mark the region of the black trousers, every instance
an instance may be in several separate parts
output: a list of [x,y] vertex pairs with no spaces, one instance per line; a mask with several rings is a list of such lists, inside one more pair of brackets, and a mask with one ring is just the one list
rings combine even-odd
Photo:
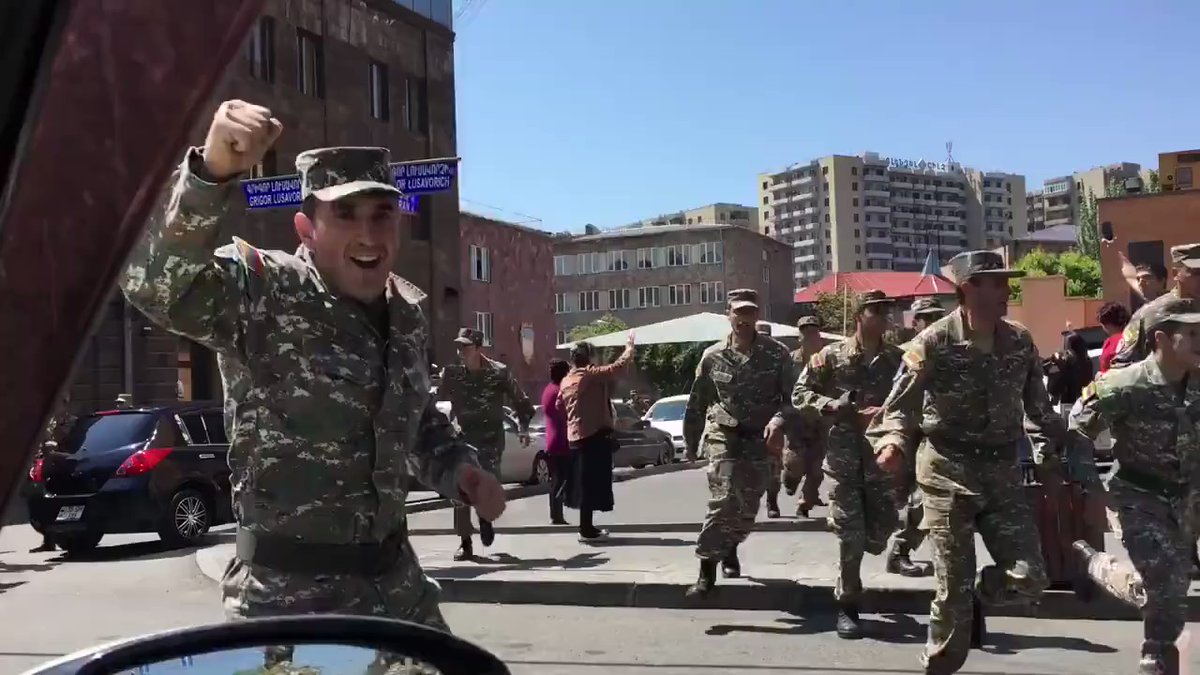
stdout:
[[551,488],[549,494],[549,508],[552,521],[564,521],[564,503],[572,470],[572,457],[569,453],[561,455],[552,455],[548,456],[551,479]]

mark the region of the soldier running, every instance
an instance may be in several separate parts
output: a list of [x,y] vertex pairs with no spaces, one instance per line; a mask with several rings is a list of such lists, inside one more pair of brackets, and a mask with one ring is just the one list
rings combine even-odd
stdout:
[[981,569],[974,585],[977,597],[990,604],[1024,604],[1037,598],[1048,584],[1034,518],[1022,487],[1017,460],[1017,443],[1028,432],[1035,444],[1044,484],[1056,485],[1063,434],[1062,418],[1052,410],[1042,377],[1041,362],[1029,330],[1005,319],[1010,279],[1024,274],[1004,267],[1002,257],[991,251],[971,251],[958,254],[950,260],[959,307],[907,344],[902,367],[879,416],[867,433],[876,447],[878,465],[901,477],[908,462],[905,455],[916,449],[916,480],[923,494],[924,518],[922,524],[932,545],[937,591],[931,604],[928,640],[920,659],[926,673],[945,674],[958,671],[983,633],[981,609],[971,590],[976,575],[975,534],[977,529],[996,564]]
[[793,413],[787,399],[792,379],[792,367],[786,347],[770,337],[755,332],[759,309],[756,290],[739,289],[728,292],[728,316],[732,330],[727,339],[707,348],[700,359],[684,415],[683,428],[687,461],[694,461],[703,435],[710,495],[708,514],[697,540],[696,555],[701,560],[698,581],[686,592],[689,597],[705,596],[714,588],[718,561],[726,578],[736,578],[742,573],[737,548],[752,531],[759,505],[769,482],[770,455],[782,452],[784,419]]
[[[451,415],[461,431],[463,439],[477,449],[480,466],[500,480],[500,469],[505,440],[503,403],[507,400],[516,413],[520,442],[527,447],[529,443],[528,425],[534,414],[534,407],[505,364],[489,358],[482,353],[483,334],[476,329],[462,328],[455,340],[461,363],[446,366],[441,373],[437,399],[451,402]],[[467,505],[454,506],[454,527],[462,542],[453,559],[460,561],[473,558],[471,510]],[[492,545],[495,535],[492,523],[480,517],[479,524],[480,541],[485,548]]]
[[[778,497],[781,487],[782,460],[780,456],[768,454],[768,483],[766,491],[766,511],[768,518],[778,519],[781,515],[778,503]],[[770,323],[766,321],[756,321],[755,328],[757,333],[768,337],[772,337],[772,328]]]
[[799,377],[792,395],[793,405],[800,409],[819,413],[830,420],[828,445],[823,470],[835,483],[830,493],[829,526],[839,539],[838,580],[834,591],[838,607],[836,630],[839,638],[860,639],[859,601],[862,592],[861,565],[864,553],[879,554],[885,550],[888,538],[896,528],[897,516],[892,479],[875,464],[871,448],[864,435],[865,429],[886,398],[901,361],[901,350],[883,340],[893,302],[877,289],[863,293],[854,313],[855,333],[846,339],[826,346],[814,356]]
[[[925,534],[920,528],[920,524],[923,519],[922,496],[916,484],[915,471],[915,451],[905,455],[908,462],[905,481],[897,496],[901,502],[900,515],[901,527],[897,532],[887,559],[886,568],[888,572],[908,577],[924,577],[930,570],[929,564],[923,563],[914,563],[911,558],[911,553],[917,550],[925,540]],[[928,297],[915,299],[910,309],[912,315],[911,328],[914,332],[914,337],[943,316],[945,311],[935,298]]]
[[[796,510],[797,515],[807,518],[813,507],[825,505],[818,494],[824,478],[823,464],[827,437],[827,422],[818,412],[801,410],[797,416],[797,421],[788,425],[787,446],[783,456],[782,484],[788,495],[794,495],[799,489],[800,495]],[[797,324],[800,334],[800,347],[791,353],[796,377],[802,372],[812,358],[822,347],[824,343],[818,318],[814,316],[800,317]]]
[[[1200,499],[1200,419],[1194,412],[1200,406],[1200,317],[1191,301],[1169,294],[1167,302],[1152,302],[1141,316],[1144,342],[1155,346],[1152,356],[1122,369],[1108,371],[1085,389],[1082,406],[1073,412],[1070,424],[1072,435],[1091,445],[1103,429],[1110,430],[1118,467],[1107,486],[1121,526],[1122,543],[1128,553],[1133,567],[1078,540],[1074,545],[1083,560],[1088,579],[1077,590],[1087,589],[1089,580],[1117,599],[1142,611],[1144,635],[1139,673],[1146,675],[1177,675],[1180,671],[1180,656],[1177,642],[1185,626],[1192,553],[1197,534],[1193,507]],[[1093,464],[1089,478],[1096,494],[1104,493]]]

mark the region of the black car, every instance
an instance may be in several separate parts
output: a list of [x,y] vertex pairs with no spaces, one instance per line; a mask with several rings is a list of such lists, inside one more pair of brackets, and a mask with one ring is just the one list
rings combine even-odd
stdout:
[[171,545],[188,545],[203,536],[212,525],[231,521],[230,470],[227,463],[228,447],[222,409],[219,404],[183,402],[167,406],[102,412],[82,417],[74,424],[57,449],[36,462],[29,473],[35,491],[29,498],[30,522],[38,532],[49,532],[56,543],[69,553],[94,549],[105,534],[154,532]]

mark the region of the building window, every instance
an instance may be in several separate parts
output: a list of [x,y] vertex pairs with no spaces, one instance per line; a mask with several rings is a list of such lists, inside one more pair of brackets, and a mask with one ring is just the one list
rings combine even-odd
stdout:
[[555,276],[570,276],[575,274],[575,268],[576,256],[572,255],[562,255],[554,257],[554,272]]
[[489,312],[475,312],[476,325],[476,329],[483,334],[483,346],[492,346],[494,337],[493,314]]
[[600,310],[599,291],[594,290],[592,291],[583,291],[578,293],[578,311],[585,312],[596,311]]
[[560,345],[565,344],[568,340],[568,332],[560,330],[556,332],[556,345]]
[[858,183],[856,182],[852,182],[852,191],[857,191],[858,189]]
[[369,79],[369,99],[371,114],[376,120],[387,121],[390,117],[390,103],[387,66],[383,63],[372,61],[369,65],[368,73]]
[[405,128],[412,133],[423,135],[427,132],[427,99],[426,80],[419,78],[410,77],[405,80]]
[[860,229],[854,229],[854,238],[860,238],[861,234]]
[[657,286],[651,286],[649,287],[642,287],[638,289],[638,308],[659,307],[661,304],[661,288]]
[[655,249],[651,248],[639,248],[637,251],[637,265],[638,269],[650,269],[656,266],[654,253]]
[[691,284],[675,284],[668,287],[668,299],[667,304],[673,306],[687,305],[691,304]]
[[1177,167],[1176,172],[1176,187],[1180,189],[1191,188],[1193,187],[1193,172],[1192,167]]
[[822,175],[827,175],[828,173],[828,166],[823,166],[822,169]]
[[621,271],[628,269],[628,265],[625,259],[625,255],[626,251],[622,250],[610,251],[606,252],[605,257],[606,270],[610,272]]
[[859,222],[859,214],[855,213],[857,214],[853,214],[853,222]]
[[769,204],[769,198],[768,196],[764,196],[762,200],[762,203],[765,205]]
[[695,256],[700,264],[715,264],[723,262],[723,242],[706,242],[696,245]]
[[861,261],[855,261],[856,268],[857,270],[861,270],[862,269],[862,265]]
[[323,98],[324,94],[324,68],[323,47],[320,36],[298,28],[297,34],[298,70],[298,83],[301,92],[312,97]]
[[718,281],[714,282],[700,282],[700,302],[703,304],[720,304],[725,302],[725,298],[723,282]]
[[275,21],[273,17],[267,16],[261,16],[252,30],[250,40],[248,44],[248,56],[251,75],[255,78],[270,83],[275,82]]
[[555,293],[555,313],[570,313],[575,311],[575,307],[571,301],[573,299],[571,295],[566,293]]
[[769,267],[763,265],[762,270],[762,281],[765,283],[769,283],[770,279],[769,271]]
[[491,281],[490,251],[487,248],[471,245],[470,250],[471,279],[475,281],[487,282]]
[[857,175],[857,167],[851,167],[851,175]]
[[673,245],[666,247],[666,260],[667,266],[685,266],[691,263],[689,253],[691,247],[688,245]]
[[858,207],[859,205],[859,201],[857,197],[856,197],[852,199],[852,206],[854,207]]
[[630,300],[630,289],[611,289],[609,292],[609,304],[608,308],[614,310],[628,309],[631,307]]

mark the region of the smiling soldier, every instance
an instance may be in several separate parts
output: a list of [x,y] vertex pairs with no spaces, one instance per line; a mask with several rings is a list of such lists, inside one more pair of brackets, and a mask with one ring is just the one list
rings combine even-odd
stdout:
[[504,494],[496,478],[479,468],[475,449],[455,438],[448,420],[433,407],[426,356],[428,325],[419,304],[425,296],[415,286],[392,273],[399,243],[400,218],[387,149],[342,147],[306,151],[296,158],[304,207],[293,219],[301,244],[296,254],[258,249],[241,240],[216,248],[243,211],[237,179],[257,164],[282,130],[267,108],[229,100],[218,108],[203,148],[190,148],[176,173],[165,210],[150,222],[146,235],[131,256],[121,284],[126,298],[155,322],[218,352],[227,400],[237,556],[223,576],[224,607],[231,618],[316,613],[382,615],[447,629],[438,605],[438,586],[424,575],[407,535],[405,501],[411,475],[448,497],[474,505],[482,519],[493,520],[504,510]]

